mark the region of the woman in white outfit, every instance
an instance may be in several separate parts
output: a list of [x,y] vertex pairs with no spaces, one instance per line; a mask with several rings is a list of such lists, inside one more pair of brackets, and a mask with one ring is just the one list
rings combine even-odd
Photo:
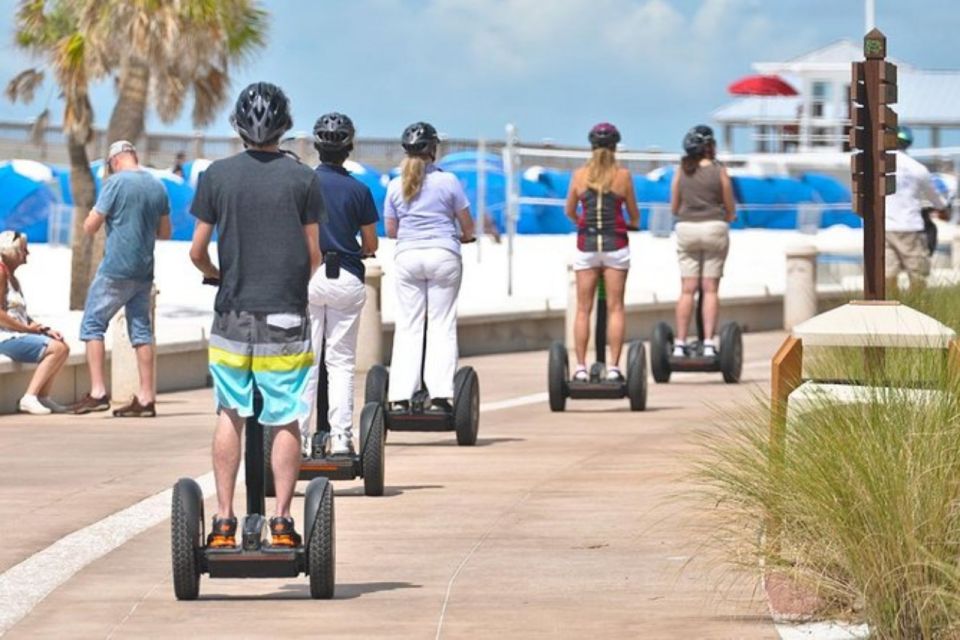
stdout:
[[331,455],[353,455],[355,451],[352,438],[354,378],[359,317],[365,301],[363,256],[373,255],[377,248],[376,225],[378,214],[369,188],[351,176],[342,166],[353,147],[355,128],[349,117],[335,112],[320,116],[314,127],[314,143],[321,161],[316,170],[328,218],[320,227],[320,246],[325,262],[309,281],[309,308],[312,325],[312,340],[316,365],[311,369],[304,400],[311,408],[310,416],[300,423],[305,455],[322,456],[323,452],[310,445],[310,422],[316,410],[318,371],[321,351],[327,369]]
[[[449,409],[453,395],[453,382],[458,356],[456,306],[462,271],[460,244],[473,240],[474,228],[467,198],[456,176],[442,171],[434,165],[439,140],[436,129],[428,123],[418,122],[406,127],[402,137],[402,145],[407,155],[402,164],[402,174],[389,183],[384,208],[387,236],[397,240],[395,251],[395,273],[397,305],[388,398],[391,403],[407,403],[423,383],[436,406]],[[426,330],[426,358],[423,351]]]

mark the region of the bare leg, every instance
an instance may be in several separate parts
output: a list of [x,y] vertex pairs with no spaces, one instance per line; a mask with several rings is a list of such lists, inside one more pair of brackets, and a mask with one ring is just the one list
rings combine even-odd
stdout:
[[608,340],[611,359],[610,365],[618,368],[625,332],[624,305],[624,291],[628,271],[606,268],[603,272],[606,294]]
[[138,397],[141,404],[146,405],[155,400],[154,373],[154,346],[148,342],[148,344],[138,345],[135,348],[136,352],[140,386]]
[[693,313],[694,297],[697,287],[699,278],[694,277],[690,278],[684,276],[681,280],[681,293],[677,303],[676,312],[676,331],[675,340],[685,342],[687,338],[690,319]]
[[105,349],[103,340],[90,340],[86,342],[86,356],[91,383],[90,395],[95,398],[100,398],[106,396],[106,390],[104,372]]
[[599,274],[599,270],[592,269],[576,270],[577,288],[577,310],[574,328],[575,348],[578,365],[585,365],[587,346],[589,341],[590,319],[597,282]]
[[217,492],[218,516],[222,518],[234,517],[233,506],[233,501],[241,451],[241,431],[245,423],[244,419],[239,416],[235,410],[227,409],[221,409],[213,439],[213,463]]
[[301,459],[301,452],[299,424],[295,422],[287,425],[272,427],[265,427],[273,430],[273,441],[271,465],[273,471],[276,494],[276,516],[290,517],[290,507],[299,471]]
[[52,339],[48,344],[42,359],[30,381],[26,391],[26,395],[34,395],[45,398],[48,394],[56,376],[62,368],[69,355],[69,348],[66,343]]
[[719,312],[719,300],[718,296],[719,278],[702,278],[702,285],[703,306],[704,340],[712,340],[716,334]]

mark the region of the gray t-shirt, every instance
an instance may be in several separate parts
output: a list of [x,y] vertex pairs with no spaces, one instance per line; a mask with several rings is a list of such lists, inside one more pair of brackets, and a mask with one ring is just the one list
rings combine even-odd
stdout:
[[303,231],[303,225],[325,222],[327,218],[319,181],[313,170],[285,154],[249,150],[212,163],[201,176],[190,212],[199,220],[216,226],[218,237],[218,252],[221,281],[215,304],[216,312],[239,311],[269,313],[305,313],[310,272],[309,254]]
[[105,216],[107,237],[104,256],[98,272],[111,278],[150,281],[154,276],[154,250],[158,225],[161,216],[169,215],[169,201],[165,189],[160,181],[144,170],[126,170],[110,176],[103,185],[95,205],[94,209]]

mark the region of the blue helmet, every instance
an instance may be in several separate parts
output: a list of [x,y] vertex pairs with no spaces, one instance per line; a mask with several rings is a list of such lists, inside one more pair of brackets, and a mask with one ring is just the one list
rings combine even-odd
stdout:
[[911,129],[906,126],[899,126],[897,129],[897,140],[899,149],[904,150],[908,149],[914,143],[914,137]]

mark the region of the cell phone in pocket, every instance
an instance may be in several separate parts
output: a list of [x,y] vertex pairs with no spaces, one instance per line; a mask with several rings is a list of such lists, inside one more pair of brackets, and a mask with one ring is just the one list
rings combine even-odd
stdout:
[[341,264],[341,257],[339,253],[330,251],[325,254],[324,259],[326,274],[327,279],[338,279],[340,274]]

